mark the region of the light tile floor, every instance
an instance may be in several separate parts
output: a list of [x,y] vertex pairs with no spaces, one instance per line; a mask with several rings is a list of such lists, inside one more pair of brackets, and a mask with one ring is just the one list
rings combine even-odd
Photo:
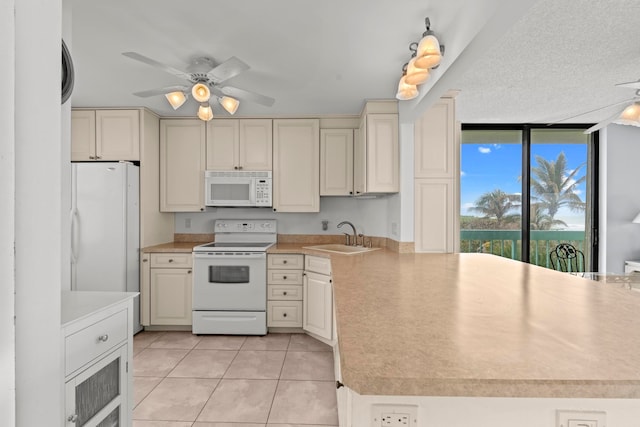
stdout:
[[304,334],[269,334],[265,336],[223,336],[211,335],[197,336],[187,332],[152,332],[145,331],[134,336],[134,396],[133,427],[259,427],[334,426],[338,424],[332,352],[330,347]]

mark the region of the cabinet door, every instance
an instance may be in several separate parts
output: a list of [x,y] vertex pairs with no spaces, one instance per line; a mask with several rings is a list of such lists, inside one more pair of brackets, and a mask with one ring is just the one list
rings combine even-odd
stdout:
[[140,321],[142,326],[150,326],[150,283],[151,279],[150,262],[150,254],[146,253],[141,254],[140,277]]
[[151,300],[150,309],[150,317],[151,325],[192,325],[192,269],[175,269],[153,268],[151,271],[151,279],[150,294]]
[[419,178],[456,178],[458,167],[457,154],[458,150],[456,136],[455,113],[454,98],[443,98],[423,114],[415,123],[415,132],[414,136],[415,148],[415,164],[414,177]]
[[457,215],[457,204],[455,200],[455,179],[415,179],[415,252],[424,252],[450,253],[455,251],[456,229],[455,219]]
[[96,110],[96,156],[98,160],[108,160],[112,161],[125,160],[140,160],[140,119],[138,110]]
[[108,355],[65,383],[65,401],[64,426],[68,427],[83,426],[126,426],[130,424],[129,416],[130,410],[129,406],[128,355],[128,345],[124,344]]
[[319,119],[289,119],[287,120],[274,120],[274,144],[273,205],[274,211],[287,212],[319,212],[320,205],[319,184]]
[[96,122],[95,111],[79,110],[74,110],[71,114],[71,161],[82,161],[95,160],[96,152],[96,136],[95,132]]
[[160,124],[160,210],[166,212],[189,212],[204,211],[204,179],[205,157],[205,124],[199,119],[163,119]]
[[215,119],[207,122],[206,149],[206,170],[231,170],[238,169],[239,165],[239,155],[238,150],[240,138],[239,125],[238,119]]
[[239,124],[240,128],[239,163],[240,169],[252,171],[272,171],[273,138],[272,119],[241,119]]
[[303,284],[303,329],[328,340],[332,340],[332,330],[333,326],[332,319],[332,294],[331,281],[329,276],[309,272],[305,272]]
[[320,135],[320,196],[347,196],[353,194],[353,129],[322,129]]
[[364,194],[366,190],[366,116],[361,119],[359,127],[354,133],[354,191],[356,195]]
[[399,155],[398,132],[398,114],[368,114],[366,122],[366,191],[370,193],[399,192]]

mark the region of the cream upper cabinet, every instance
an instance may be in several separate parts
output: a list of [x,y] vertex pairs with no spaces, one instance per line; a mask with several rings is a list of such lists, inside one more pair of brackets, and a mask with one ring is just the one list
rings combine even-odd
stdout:
[[415,234],[415,252],[448,253],[455,252],[456,240],[456,219],[458,215],[456,199],[456,183],[454,179],[444,178],[430,178],[428,179],[415,179],[414,184],[415,198],[414,196],[415,216],[414,230]]
[[206,170],[240,170],[263,171],[272,169],[272,119],[214,119],[207,123]]
[[361,119],[354,146],[354,189],[356,195],[371,193],[393,193],[399,191],[399,152],[398,129],[398,113],[364,113]]
[[71,131],[71,161],[85,161],[96,160],[107,161],[130,160],[140,160],[140,112],[136,110],[74,110],[72,114]]
[[428,110],[415,123],[414,133],[415,147],[415,159],[414,172],[416,178],[455,178],[458,170],[457,159],[455,109],[455,100],[451,98],[442,98]]
[[160,125],[160,210],[166,212],[189,212],[204,211],[204,181],[206,133],[205,123],[198,119],[162,119]]
[[319,119],[278,119],[273,121],[273,163],[273,210],[280,212],[319,212],[320,202],[319,180],[320,152]]
[[353,194],[353,137],[354,131],[351,129],[322,129],[320,132],[320,196],[348,196]]

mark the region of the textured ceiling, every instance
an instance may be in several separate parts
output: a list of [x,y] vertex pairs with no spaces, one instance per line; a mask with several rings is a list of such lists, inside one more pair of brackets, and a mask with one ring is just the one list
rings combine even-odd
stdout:
[[[178,78],[120,55],[126,51],[134,51],[182,70],[194,56],[209,56],[219,63],[235,55],[252,67],[227,83],[276,98],[275,105],[269,108],[243,101],[236,116],[358,114],[365,99],[394,98],[402,64],[408,60],[408,43],[417,40],[424,29],[424,17],[430,16],[433,28],[448,47],[443,63],[425,89],[433,88],[434,95],[449,89],[458,89],[458,119],[464,122],[488,122],[507,123],[552,121],[634,96],[634,90],[613,87],[615,83],[640,79],[640,1],[620,0],[589,1],[459,0],[438,1],[418,0],[331,0],[321,1],[299,0],[180,0],[69,0],[71,5],[71,47],[76,73],[76,84],[72,98],[72,106],[145,106],[163,115],[194,116],[197,106],[192,101],[174,112],[162,97],[138,98],[131,93],[183,83]],[[609,116],[606,110],[571,122],[595,122]],[[487,26],[496,27],[501,10],[514,9],[500,18],[498,31],[489,40]],[[406,104],[415,110],[428,106],[418,101]]]

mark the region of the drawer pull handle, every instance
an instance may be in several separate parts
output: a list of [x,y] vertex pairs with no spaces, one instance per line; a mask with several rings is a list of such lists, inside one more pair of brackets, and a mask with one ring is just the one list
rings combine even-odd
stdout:
[[283,280],[287,280],[287,276],[283,276]]
[[68,421],[72,423],[76,423],[78,418],[78,416],[77,414],[73,414],[68,417],[67,420]]
[[148,262],[148,260],[147,259],[143,259],[142,262]]
[[109,335],[107,334],[103,334],[105,335],[102,335],[98,337],[98,341],[103,342],[107,342],[109,338]]
[[283,313],[283,317],[287,317],[287,313],[285,313],[287,312]]
[[344,386],[344,384],[342,382],[338,381],[336,381],[336,388],[338,389]]
[[188,272],[188,274],[192,274],[192,270],[188,270],[187,274]]
[[173,262],[173,259],[169,259],[168,262],[171,263]]
[[287,264],[287,260],[283,260],[283,264]]
[[286,290],[285,292],[284,290],[283,295],[286,296],[287,294]]

